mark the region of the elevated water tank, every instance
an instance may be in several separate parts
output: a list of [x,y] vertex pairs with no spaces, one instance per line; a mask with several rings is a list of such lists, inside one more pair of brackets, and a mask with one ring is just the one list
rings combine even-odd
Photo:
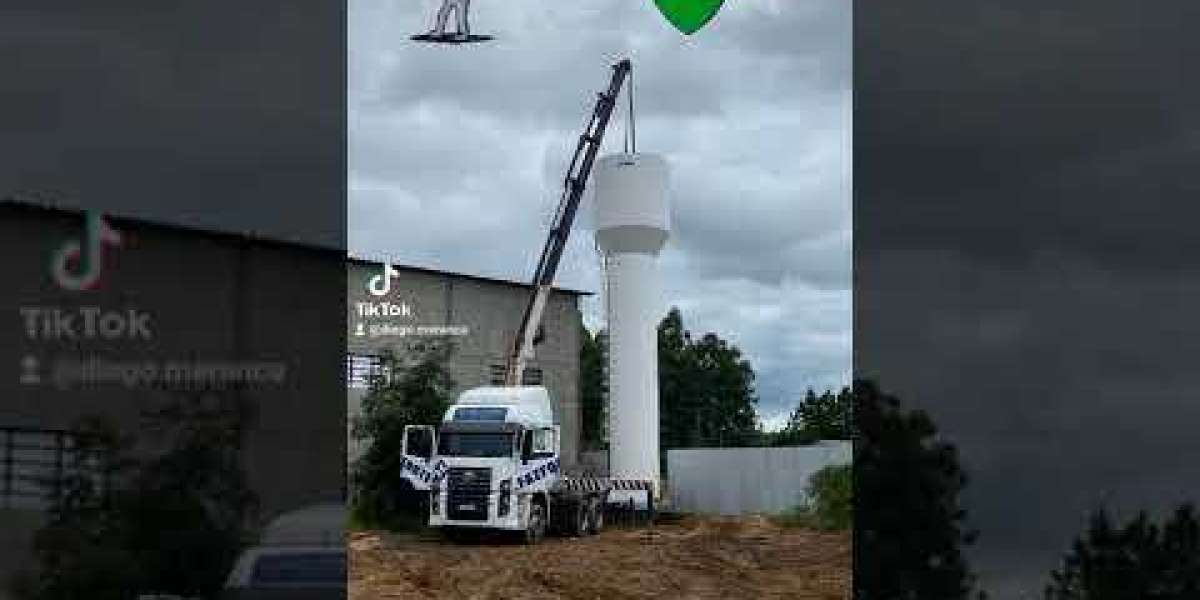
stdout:
[[656,257],[669,236],[668,166],[663,157],[647,154],[619,154],[599,159],[594,174],[596,233],[598,243],[605,256],[606,306],[609,334],[609,410],[610,474],[613,478],[650,480],[655,484],[654,493],[658,496],[659,466],[659,409],[656,328],[665,311]]
[[594,173],[596,237],[599,244],[605,251],[618,252],[658,253],[667,239],[670,226],[668,195],[668,169],[666,161],[661,156],[650,154],[618,154],[599,158]]

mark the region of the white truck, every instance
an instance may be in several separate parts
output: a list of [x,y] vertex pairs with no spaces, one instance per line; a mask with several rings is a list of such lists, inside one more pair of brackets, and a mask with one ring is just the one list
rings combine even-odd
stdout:
[[[648,481],[611,479],[566,474],[560,453],[559,426],[554,422],[549,394],[544,387],[521,385],[525,366],[540,338],[542,316],[589,176],[622,87],[632,68],[628,58],[615,64],[608,88],[600,94],[587,128],[580,137],[564,181],[564,190],[530,287],[531,292],[507,360],[504,386],[467,389],[447,411],[439,428],[417,425],[405,427],[401,473],[416,489],[430,491],[430,526],[441,528],[487,528],[522,532],[527,543],[536,543],[548,529],[578,535],[598,532],[604,525],[604,507],[612,490],[642,490],[652,511],[654,484]],[[632,110],[629,134],[632,144]]]
[[417,490],[430,490],[429,525],[451,533],[466,528],[518,531],[526,543],[537,543],[548,530],[578,536],[596,533],[604,527],[604,506],[615,482],[606,478],[564,473],[560,452],[559,427],[553,420],[548,390],[539,386],[508,386],[467,389],[447,411],[439,428],[416,425],[406,427],[403,447],[402,474]]

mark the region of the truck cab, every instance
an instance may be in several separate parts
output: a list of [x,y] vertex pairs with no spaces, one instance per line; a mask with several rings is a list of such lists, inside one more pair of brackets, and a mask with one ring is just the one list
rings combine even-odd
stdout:
[[527,543],[537,543],[549,527],[581,534],[592,533],[600,528],[606,489],[582,490],[566,489],[560,454],[559,426],[554,423],[549,394],[542,386],[517,386],[509,387],[482,387],[465,391],[447,410],[440,427],[406,426],[401,474],[417,488],[430,491],[429,526],[452,531],[458,529],[488,529],[520,532]]

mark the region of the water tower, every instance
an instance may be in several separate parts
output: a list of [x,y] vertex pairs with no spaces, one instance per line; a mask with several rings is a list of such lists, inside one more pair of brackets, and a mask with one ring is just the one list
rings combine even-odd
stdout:
[[665,311],[657,257],[669,235],[668,166],[664,158],[651,154],[638,153],[610,155],[600,159],[594,172],[596,240],[605,258],[606,309],[609,332],[609,468],[611,478],[644,479],[654,482],[656,496],[659,483],[659,403],[657,337],[656,328]]

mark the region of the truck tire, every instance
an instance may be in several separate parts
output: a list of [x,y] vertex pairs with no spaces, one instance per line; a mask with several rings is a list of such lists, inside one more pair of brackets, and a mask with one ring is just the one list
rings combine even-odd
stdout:
[[545,534],[546,526],[546,514],[544,505],[539,502],[533,502],[530,507],[530,513],[526,529],[523,536],[524,543],[528,545],[534,545],[541,541]]
[[589,523],[588,533],[593,535],[601,532],[604,525],[604,510],[603,503],[597,498],[593,497],[588,501]]

